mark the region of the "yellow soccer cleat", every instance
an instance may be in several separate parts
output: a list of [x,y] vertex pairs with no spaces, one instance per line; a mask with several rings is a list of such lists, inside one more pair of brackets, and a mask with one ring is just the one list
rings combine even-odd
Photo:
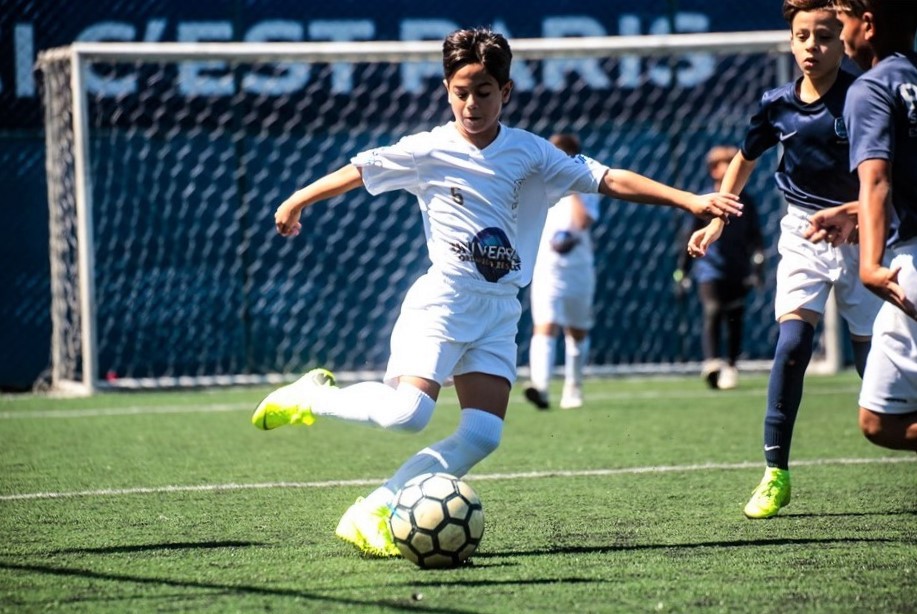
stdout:
[[361,496],[348,509],[342,517],[335,531],[336,536],[344,541],[353,545],[364,555],[379,558],[397,557],[401,554],[393,539],[389,522],[392,512],[391,508],[385,505],[373,509],[367,508],[364,504],[364,500]]
[[327,386],[331,387],[336,385],[334,375],[329,371],[321,368],[311,370],[294,383],[282,387],[270,393],[258,406],[251,418],[252,424],[257,428],[264,430],[269,430],[287,425],[302,424],[308,426],[314,423],[315,419],[311,410],[312,394],[315,387]]
[[777,514],[780,509],[788,505],[791,499],[791,488],[789,470],[767,467],[764,476],[759,484],[753,492],[751,497],[744,509],[745,516],[751,519],[758,519],[769,518]]

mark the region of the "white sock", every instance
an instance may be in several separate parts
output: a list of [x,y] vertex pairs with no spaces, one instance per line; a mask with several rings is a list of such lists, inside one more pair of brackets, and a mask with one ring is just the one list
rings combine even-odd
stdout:
[[584,368],[587,361],[590,345],[590,338],[587,336],[578,342],[571,336],[565,336],[565,384],[569,386],[581,386],[583,381]]
[[555,337],[541,334],[534,334],[531,339],[529,349],[530,375],[530,379],[534,387],[540,391],[547,392],[555,361],[556,349],[556,342]]
[[428,423],[435,407],[435,401],[423,392],[410,384],[402,383],[396,389],[380,382],[364,382],[341,388],[320,387],[315,389],[316,393],[312,405],[312,412],[317,416],[326,416],[348,421],[390,429],[414,432],[422,430]]
[[407,460],[382,487],[395,494],[412,478],[425,473],[443,472],[462,477],[475,465],[486,457],[498,447],[502,436],[503,420],[493,414],[482,410],[468,408],[461,411],[460,422],[455,432],[448,437],[423,449]]

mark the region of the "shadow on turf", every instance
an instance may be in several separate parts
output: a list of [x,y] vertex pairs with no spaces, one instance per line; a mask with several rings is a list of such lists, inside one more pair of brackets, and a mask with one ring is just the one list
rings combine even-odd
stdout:
[[49,554],[107,554],[144,552],[162,550],[210,549],[263,546],[263,543],[242,541],[217,541],[213,542],[182,542],[155,544],[149,544],[114,546],[94,548],[73,548],[50,551]]
[[[151,585],[161,585],[174,587],[213,590],[222,593],[233,593],[274,597],[288,597],[306,599],[329,604],[352,606],[371,607],[396,611],[409,611],[451,614],[473,614],[472,611],[455,608],[429,607],[408,601],[384,600],[365,600],[338,598],[297,590],[256,586],[225,584],[123,574],[53,566],[47,565],[13,563],[0,561],[0,569],[14,570],[61,577],[72,577]],[[147,596],[139,596],[138,599],[144,600]]]
[[817,518],[829,516],[844,517],[886,516],[910,515],[917,516],[917,510],[900,510],[902,511],[882,512],[838,512],[834,513],[830,512],[808,513],[788,513],[779,515],[775,518]]
[[795,545],[826,544],[839,542],[848,543],[854,542],[871,543],[897,543],[903,540],[880,538],[834,538],[830,539],[808,538],[797,539],[785,538],[783,539],[773,539],[720,541],[677,544],[658,544],[630,545],[622,544],[602,546],[583,546],[557,547],[523,551],[485,552],[473,555],[475,560],[483,559],[522,556],[538,556],[560,554],[596,554],[629,551],[654,550],[668,550],[702,548],[726,548]]

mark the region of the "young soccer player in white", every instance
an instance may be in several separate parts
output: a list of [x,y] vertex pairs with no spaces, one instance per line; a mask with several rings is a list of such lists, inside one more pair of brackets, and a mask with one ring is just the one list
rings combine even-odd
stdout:
[[[539,409],[549,409],[549,385],[555,362],[558,330],[564,333],[565,356],[564,383],[559,407],[566,409],[582,407],[583,401],[583,376],[590,346],[589,333],[593,323],[593,302],[595,290],[595,271],[593,246],[589,229],[599,216],[599,196],[595,194],[569,194],[549,209],[541,237],[531,285],[530,296],[533,331],[529,347],[530,385],[525,388],[525,397]],[[559,133],[551,136],[550,142],[569,155],[578,155],[581,150],[579,139],[573,134]]]
[[[789,205],[781,224],[775,312],[779,327],[773,367],[770,373],[764,427],[765,473],[743,510],[748,519],[770,518],[791,501],[789,458],[794,426],[802,398],[804,375],[813,351],[815,327],[824,312],[830,289],[834,289],[840,315],[846,320],[851,337],[857,371],[863,375],[874,321],[881,302],[863,287],[858,278],[859,254],[855,245],[812,244],[805,236],[812,213],[856,200],[859,187],[855,177],[848,170],[849,145],[843,117],[844,99],[856,76],[841,66],[844,55],[840,34],[841,26],[829,0],[784,0],[783,13],[791,28],[791,50],[803,75],[797,80],[764,94],[759,111],[753,116],[742,148],[728,168],[721,187],[728,192],[741,192],[756,164],[757,158],[766,150],[780,144],[784,150],[775,178]],[[694,255],[703,254],[707,245],[721,233],[722,225],[715,221],[691,237],[687,250]]]
[[[859,399],[859,426],[867,439],[877,445],[892,449],[917,451],[917,271],[917,89],[917,53],[913,50],[917,28],[917,3],[902,0],[834,0],[843,28],[841,34],[847,54],[866,72],[848,90],[845,113],[850,136],[850,165],[858,174],[861,186],[858,201],[851,206],[824,211],[812,216],[812,238],[836,243],[844,241],[854,227],[859,226],[860,258],[859,277],[869,289],[884,300],[873,329],[873,342],[867,362]],[[886,249],[892,259],[886,262]]]
[[277,232],[290,237],[301,232],[300,215],[305,207],[363,185],[372,194],[403,188],[417,196],[423,218],[431,266],[407,293],[391,337],[391,354],[384,382],[365,382],[338,389],[330,372],[318,369],[267,396],[252,415],[252,424],[265,430],[291,424],[312,424],[316,417],[329,417],[386,428],[419,432],[429,421],[442,386],[453,381],[462,410],[456,432],[414,454],[384,484],[351,506],[340,520],[335,534],[370,556],[398,556],[388,524],[393,496],[407,480],[423,473],[441,471],[461,477],[498,447],[515,372],[517,324],[521,313],[518,290],[529,283],[538,242],[548,206],[568,192],[598,192],[628,200],[679,207],[701,216],[740,214],[741,206],[733,195],[714,194],[698,196],[663,185],[629,171],[612,170],[584,157],[571,158],[540,137],[499,123],[500,114],[511,93],[510,65],[512,55],[505,37],[486,29],[467,29],[449,34],[443,44],[444,83],[455,121],[399,140],[397,144],[360,153],[346,166],[293,193],[274,213]]

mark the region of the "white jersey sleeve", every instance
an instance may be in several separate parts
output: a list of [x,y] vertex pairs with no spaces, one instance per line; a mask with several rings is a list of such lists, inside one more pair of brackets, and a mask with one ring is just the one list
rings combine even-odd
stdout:
[[418,169],[417,158],[414,152],[423,142],[421,134],[403,138],[395,145],[377,148],[359,153],[351,159],[351,163],[360,169],[365,188],[370,194],[375,195],[385,192],[401,189],[417,194],[420,184],[420,175]]
[[590,157],[583,155],[569,156],[549,143],[553,150],[548,157],[548,165],[543,174],[546,188],[546,195],[549,203],[555,203],[568,194],[575,193],[594,194],[598,192],[599,186],[608,168]]

